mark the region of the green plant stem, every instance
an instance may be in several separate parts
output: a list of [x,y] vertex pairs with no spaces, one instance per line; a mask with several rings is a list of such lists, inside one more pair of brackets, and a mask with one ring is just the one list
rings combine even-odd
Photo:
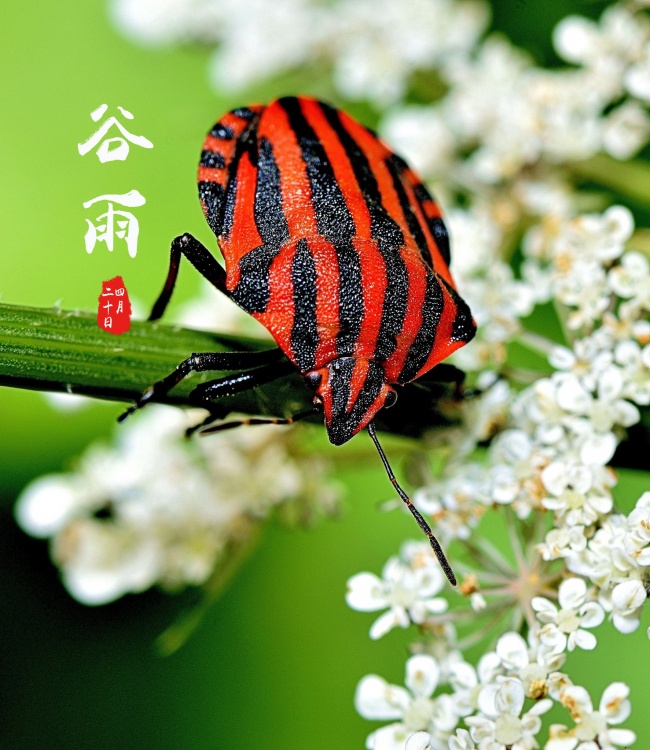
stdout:
[[[184,359],[194,352],[253,351],[273,347],[259,341],[190,330],[159,323],[133,321],[129,332],[120,336],[105,333],[97,325],[95,316],[85,312],[0,305],[0,385],[37,390],[64,392],[117,401],[133,401],[149,386],[169,373]],[[297,373],[281,382],[223,399],[229,409],[247,413],[284,415],[309,408],[310,394]],[[189,394],[198,383],[227,373],[197,373],[183,381],[158,402],[190,406]]]
[[641,160],[629,161],[619,161],[605,154],[598,154],[588,159],[568,165],[572,173],[580,178],[590,180],[596,183],[628,197],[646,206],[650,206],[650,163]]

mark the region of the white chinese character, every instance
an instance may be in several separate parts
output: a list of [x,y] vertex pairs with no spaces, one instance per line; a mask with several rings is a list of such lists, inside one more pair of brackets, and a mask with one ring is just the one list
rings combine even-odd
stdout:
[[129,212],[113,210],[113,202],[128,207],[137,207],[145,204],[146,200],[136,189],[124,194],[111,194],[103,195],[83,203],[84,208],[88,208],[93,204],[99,201],[109,201],[107,211],[95,219],[96,224],[87,219],[88,229],[84,237],[87,254],[91,253],[98,241],[105,242],[108,249],[112,253],[114,246],[114,236],[125,240],[130,257],[135,258],[137,251],[137,241],[139,233],[139,224],[134,215]]
[[[146,148],[153,148],[153,144],[144,136],[137,136],[128,132],[115,117],[111,115],[92,136],[82,143],[78,144],[79,154],[83,156],[95,147],[101,140],[102,142],[96,152],[101,163],[117,160],[125,160],[129,152],[128,141],[136,145]],[[89,115],[96,122],[103,116],[109,105],[103,104]],[[124,137],[117,136],[103,140],[109,130],[114,124]],[[133,119],[133,115],[127,110],[119,106],[117,107],[126,119]],[[113,148],[110,144],[116,144]]]

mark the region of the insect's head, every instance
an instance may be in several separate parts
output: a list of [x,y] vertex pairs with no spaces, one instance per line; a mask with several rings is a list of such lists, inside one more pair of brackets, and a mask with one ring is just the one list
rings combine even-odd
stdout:
[[385,382],[383,366],[372,359],[352,357],[339,357],[320,369],[307,373],[307,378],[315,390],[314,403],[323,410],[329,441],[337,446],[346,442],[371,422],[379,410],[393,405],[396,400],[396,394],[393,388]]

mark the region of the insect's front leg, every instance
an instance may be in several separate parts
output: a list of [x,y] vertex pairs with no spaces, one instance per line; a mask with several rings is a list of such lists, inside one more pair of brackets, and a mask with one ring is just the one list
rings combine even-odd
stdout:
[[167,277],[162,290],[152,309],[149,319],[151,321],[157,320],[162,316],[170,301],[179,271],[181,256],[185,256],[206,280],[227,296],[231,296],[226,286],[226,272],[208,249],[188,232],[173,240],[170,251],[170,263]]
[[[121,422],[135,411],[143,407],[149,402],[159,400],[163,397],[192,372],[234,370],[257,367],[262,370],[266,366],[289,364],[278,360],[284,356],[279,349],[257,352],[219,352],[195,353],[179,364],[169,375],[155,383],[144,391],[134,404],[129,407],[117,420]],[[242,373],[221,380],[242,378],[247,373]],[[203,406],[203,401],[199,399],[199,404]],[[253,374],[259,370],[252,370]]]

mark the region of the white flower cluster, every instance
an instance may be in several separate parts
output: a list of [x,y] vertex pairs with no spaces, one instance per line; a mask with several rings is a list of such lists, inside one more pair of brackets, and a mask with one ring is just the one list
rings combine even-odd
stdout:
[[[446,676],[433,656],[422,654],[413,656],[407,661],[405,688],[389,684],[377,675],[368,675],[358,685],[355,702],[359,714],[369,719],[393,720],[392,724],[381,728],[369,735],[366,746],[370,750],[529,750],[537,747],[542,724],[541,716],[548,712],[556,702],[568,709],[574,726],[552,725],[545,750],[607,748],[628,746],[636,740],[633,732],[615,727],[630,715],[629,690],[621,683],[613,683],[604,691],[598,711],[594,711],[588,692],[582,687],[573,684],[567,675],[559,671],[564,663],[564,655],[547,649],[541,641],[531,638],[528,645],[518,633],[508,632],[499,638],[495,650],[482,656],[476,669],[457,652]],[[446,686],[450,692],[437,693],[439,686]],[[459,727],[461,719],[470,730]]]
[[489,36],[469,54],[453,56],[438,71],[449,87],[448,93],[434,104],[396,107],[385,120],[383,131],[414,165],[431,177],[446,183],[450,180],[473,189],[519,179],[529,180],[561,164],[583,160],[601,151],[619,159],[629,159],[650,140],[650,116],[647,108],[650,101],[650,21],[643,10],[622,2],[607,9],[598,23],[577,17],[568,17],[557,27],[554,40],[558,54],[576,67],[550,70],[535,67],[529,57],[501,36]]
[[[351,579],[347,603],[358,610],[387,609],[370,631],[375,639],[393,627],[413,624],[424,634],[483,612],[509,612],[514,629],[524,621],[534,637],[532,678],[528,659],[514,659],[510,673],[497,672],[490,678],[468,683],[472,697],[469,703],[456,694],[450,703],[445,694],[434,695],[440,674],[453,675],[457,666],[447,666],[455,641],[449,641],[443,659],[415,662],[419,669],[438,676],[422,683],[419,693],[412,685],[408,703],[402,691],[391,714],[382,702],[379,677],[365,678],[357,692],[357,707],[365,717],[400,718],[400,722],[371,734],[367,748],[402,748],[409,734],[420,730],[408,747],[449,747],[508,748],[532,748],[542,725],[539,718],[554,700],[566,705],[576,699],[582,708],[571,711],[576,728],[553,727],[546,748],[580,747],[572,738],[628,743],[630,732],[609,728],[607,714],[594,713],[583,688],[571,688],[567,675],[555,676],[562,689],[538,682],[560,667],[566,650],[597,648],[592,631],[609,615],[617,629],[625,634],[637,628],[650,584],[650,493],[645,493],[629,517],[613,512],[612,490],[617,477],[608,465],[626,429],[640,420],[639,407],[647,406],[650,372],[644,362],[649,345],[645,281],[637,277],[638,296],[620,296],[607,281],[623,271],[628,253],[623,246],[633,229],[630,213],[619,205],[600,215],[584,215],[558,224],[539,271],[549,275],[551,300],[566,312],[567,332],[585,331],[562,348],[524,332],[520,340],[546,351],[553,373],[516,392],[506,383],[507,367],[500,377],[483,373],[486,383],[481,396],[468,403],[464,438],[453,437],[456,451],[438,480],[414,494],[420,509],[432,516],[443,541],[459,540],[472,556],[472,566],[458,565],[468,574],[460,590],[469,600],[469,608],[446,610],[428,567],[420,560],[415,568],[405,553],[389,561],[382,580],[366,572]],[[562,297],[572,277],[566,269],[579,261],[602,271],[606,303],[578,326],[571,324],[571,311],[582,307],[582,297]],[[475,533],[481,519],[494,505],[515,511],[506,520],[515,556],[515,566]],[[477,442],[492,438],[484,461],[467,461]],[[515,517],[531,528],[525,544],[518,536]],[[551,562],[562,558],[566,570],[559,575]],[[545,532],[543,517],[552,512],[552,530]],[[525,713],[524,696],[538,701]],[[467,728],[452,737],[462,717]],[[372,709],[373,695],[385,708]],[[433,558],[424,544],[420,556]],[[514,633],[500,646],[514,642]]]
[[[465,194],[467,205],[447,212],[454,245],[453,270],[460,292],[470,305],[479,327],[477,338],[453,356],[459,367],[476,374],[480,396],[467,402],[463,432],[449,435],[450,457],[436,480],[414,493],[415,504],[433,519],[441,539],[467,551],[454,566],[465,576],[460,589],[468,604],[442,609],[439,589],[420,588],[404,554],[389,562],[382,581],[368,573],[353,577],[347,601],[355,609],[385,610],[370,633],[375,638],[409,621],[419,634],[407,667],[406,692],[373,675],[360,681],[356,707],[365,718],[394,720],[368,737],[367,748],[399,750],[528,750],[542,744],[546,750],[591,750],[631,745],[635,734],[617,726],[629,716],[628,688],[622,682],[609,685],[596,712],[586,690],[560,671],[567,651],[597,649],[596,628],[608,617],[622,634],[636,630],[650,591],[650,493],[645,493],[628,516],[616,509],[612,492],[618,479],[610,464],[619,445],[650,403],[650,264],[645,253],[635,250],[632,212],[620,204],[599,212],[578,212],[587,201],[571,185],[566,166],[604,151],[619,159],[627,159],[650,140],[650,123],[642,75],[650,46],[650,22],[639,6],[617,4],[604,13],[599,23],[571,17],[556,30],[556,48],[578,68],[551,72],[537,69],[504,39],[490,38],[440,70],[450,90],[434,105],[396,108],[384,121],[384,132],[437,182],[443,195]],[[502,511],[515,561],[509,560],[477,533],[481,520],[496,507]],[[486,653],[475,670],[463,661],[463,649],[493,634],[491,624],[500,615],[513,629],[499,640],[495,654]],[[563,346],[529,329],[525,319],[541,305],[554,309]],[[542,741],[542,717],[554,702],[568,710],[574,726],[550,725]],[[529,349],[540,360],[537,372],[512,365],[513,345]],[[520,245],[522,258],[519,279],[507,260]],[[522,627],[530,634],[525,657],[517,631]],[[454,625],[467,630],[459,641]],[[473,452],[487,441],[487,451]]]
[[60,569],[66,589],[80,602],[95,605],[110,602],[128,593],[141,592],[157,584],[168,589],[203,584],[220,565],[223,555],[233,555],[250,540],[256,524],[277,507],[298,501],[312,504],[315,510],[333,511],[338,493],[324,478],[324,466],[316,457],[291,457],[291,447],[296,441],[285,427],[258,427],[213,435],[206,439],[182,440],[183,429],[198,421],[202,412],[186,414],[171,407],[157,406],[118,428],[116,446],[94,445],[82,455],[74,472],[44,476],[29,485],[20,496],[16,511],[19,524],[31,535],[51,539],[51,555]]
[[240,0],[233,2],[218,0],[113,0],[113,16],[120,30],[138,41],[150,44],[196,41],[218,45],[211,62],[211,79],[218,90],[236,90],[268,77],[309,64],[324,62],[332,66],[332,79],[341,94],[349,98],[370,98],[381,106],[396,101],[404,94],[412,71],[443,66],[450,58],[467,53],[484,30],[489,17],[487,5],[479,0],[412,0],[400,4],[387,0],[290,0],[272,3],[261,0]]

